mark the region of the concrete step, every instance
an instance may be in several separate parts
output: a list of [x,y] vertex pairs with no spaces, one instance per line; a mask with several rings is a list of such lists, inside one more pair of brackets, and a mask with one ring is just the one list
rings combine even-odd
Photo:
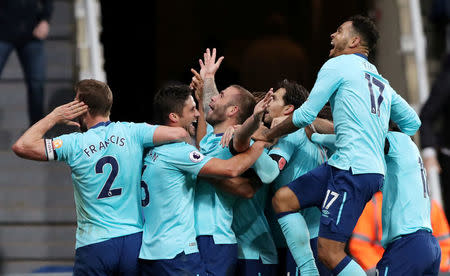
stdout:
[[48,273],[31,273],[32,271],[36,271],[41,268],[48,267],[52,267],[64,269],[71,267],[73,267],[73,261],[47,261],[25,260],[4,260],[2,265],[3,267],[2,271],[4,271],[0,275],[7,276],[72,276],[72,272]]
[[75,22],[73,9],[73,5],[74,5],[73,1],[63,0],[55,0],[53,4],[54,6],[54,11],[51,18],[50,23],[50,30],[48,40],[59,39],[72,39],[74,35],[75,31]]
[[14,155],[12,151],[0,152],[0,224],[17,223],[23,223],[27,222],[32,223],[75,223],[76,219],[75,206],[73,196],[73,189],[70,172],[70,168],[65,164],[58,162],[39,162],[22,159]]
[[70,260],[73,258],[75,250],[75,237],[76,225],[67,225],[59,226],[55,225],[47,226],[35,226],[31,225],[26,227],[20,226],[0,226],[0,242],[2,246],[3,259],[33,259],[42,261],[51,260]]

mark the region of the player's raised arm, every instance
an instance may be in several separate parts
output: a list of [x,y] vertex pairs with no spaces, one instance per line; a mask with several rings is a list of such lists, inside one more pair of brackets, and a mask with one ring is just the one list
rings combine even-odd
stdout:
[[204,54],[204,60],[199,59],[200,69],[200,73],[201,77],[204,81],[203,105],[205,114],[209,112],[209,105],[211,98],[219,93],[216,86],[215,81],[215,74],[224,58],[222,55],[216,62],[216,50],[214,47],[211,54],[209,47]]
[[239,129],[236,130],[233,140],[233,147],[237,152],[241,152],[246,150],[250,145],[251,137],[255,132],[261,125],[264,114],[267,110],[267,108],[271,101],[273,93],[272,87],[266,94],[264,98],[259,102],[255,106],[253,115],[246,119],[246,120]]
[[71,121],[81,115],[88,111],[88,106],[82,102],[75,100],[71,102],[60,106],[56,108],[49,114],[29,128],[15,143],[12,147],[12,150],[20,157],[27,159],[42,161],[48,161],[47,152],[47,147],[52,147],[51,140],[44,140],[43,138],[44,134],[56,124],[63,123],[70,125],[80,126],[78,123]]
[[195,133],[196,141],[196,145],[199,149],[200,142],[207,132],[207,128],[206,117],[204,110],[203,98],[204,90],[204,82],[200,74],[196,70],[190,69],[193,74],[192,81],[190,87],[194,92],[195,99],[197,100],[198,105],[197,107],[200,114],[197,120],[196,135]]

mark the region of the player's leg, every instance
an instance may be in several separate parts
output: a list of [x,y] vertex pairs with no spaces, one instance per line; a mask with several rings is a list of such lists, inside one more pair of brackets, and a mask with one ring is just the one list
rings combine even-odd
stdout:
[[317,237],[310,240],[310,244],[316,264],[317,270],[318,268],[319,274],[321,276],[331,276],[332,274],[330,270],[323,264],[318,256],[318,251],[317,247],[318,239]]
[[13,50],[14,49],[14,45],[11,43],[3,41],[0,41],[0,76],[2,72],[5,64],[8,59],[9,56]]
[[74,268],[73,275],[90,276],[92,275],[99,276],[116,275],[120,257],[121,246],[120,237],[118,237],[103,242],[87,245],[76,249]]
[[363,269],[345,253],[345,245],[350,237],[358,219],[362,212],[367,201],[371,199],[374,193],[380,189],[383,181],[383,176],[379,174],[354,174],[349,170],[342,170],[332,167],[332,176],[328,183],[328,187],[325,198],[322,205],[322,212],[318,243],[318,255],[322,262],[336,275],[366,275]]
[[318,275],[318,272],[310,245],[310,240],[309,231],[305,219],[298,211],[302,208],[306,208],[320,205],[323,200],[323,196],[327,186],[328,178],[330,175],[330,167],[326,164],[324,164],[293,181],[287,186],[280,188],[276,193],[272,200],[272,204],[290,251],[300,269],[301,275]]
[[213,237],[209,235],[204,236],[197,236],[197,242],[198,246],[201,257],[205,265],[207,273],[211,275],[218,275],[231,276],[235,274],[237,264],[238,256],[238,249],[237,244],[215,244]]
[[128,276],[137,275],[141,275],[139,269],[138,259],[141,246],[142,242],[142,232],[129,235],[123,237],[122,245],[122,249],[120,261],[119,266],[120,275]]

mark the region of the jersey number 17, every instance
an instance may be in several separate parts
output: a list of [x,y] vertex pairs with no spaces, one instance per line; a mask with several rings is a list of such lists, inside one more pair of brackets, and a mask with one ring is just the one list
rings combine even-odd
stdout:
[[[374,77],[367,73],[365,73],[365,77],[368,82],[368,87],[370,92],[371,108],[371,113],[375,114],[379,116],[380,116],[380,106],[384,99],[382,94],[385,87],[385,85],[380,81]],[[379,91],[379,95],[377,99],[375,99],[375,94],[373,90],[373,85],[377,86]]]

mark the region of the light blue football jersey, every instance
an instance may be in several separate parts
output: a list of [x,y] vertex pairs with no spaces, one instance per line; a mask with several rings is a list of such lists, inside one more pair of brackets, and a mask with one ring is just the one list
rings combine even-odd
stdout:
[[[311,142],[307,137],[304,128],[292,133],[279,139],[278,143],[273,146],[268,155],[276,154],[286,159],[286,164],[284,167],[280,167],[281,170],[278,177],[274,180],[274,192],[282,187],[287,185],[294,180],[320,165],[327,160],[326,152],[319,146]],[[310,238],[312,239],[318,236],[321,212],[317,207],[311,207],[300,211],[306,221],[310,234]],[[285,247],[285,240],[278,237],[277,240],[277,245],[280,247]],[[275,233],[282,233],[278,223],[276,223],[272,226]]]
[[409,234],[421,229],[432,231],[430,217],[430,201],[428,187],[426,181],[426,175],[422,160],[418,148],[408,135],[398,132],[389,132],[387,136],[390,145],[388,154],[386,156],[387,173],[382,190],[383,194],[382,213],[382,230],[383,234],[381,243],[385,247],[391,242],[397,239],[402,235]]
[[76,248],[103,241],[116,237],[132,234],[142,231],[143,222],[142,217],[140,180],[141,180],[142,161],[144,148],[153,146],[153,135],[157,126],[153,126],[143,123],[110,122],[96,124],[85,133],[74,133],[60,136],[53,139],[53,144],[58,160],[66,163],[71,167],[77,217]]
[[[200,179],[197,184],[195,196],[195,212],[197,236],[206,235],[212,235],[215,244],[232,244],[237,243],[235,234],[231,227],[233,220],[233,211],[237,196],[228,193],[215,188],[214,185],[204,180]],[[212,126],[208,124],[207,129],[207,133],[200,143],[200,152],[207,156],[219,158],[225,160],[229,159],[233,156],[227,147],[223,148],[219,143],[223,134],[215,134]],[[276,177],[276,166],[267,155],[265,152],[252,167],[260,178],[269,183]]]
[[413,135],[420,126],[420,120],[415,112],[391,87],[388,81],[379,74],[375,66],[368,62],[364,56],[359,54],[349,54],[329,59],[322,67],[318,74],[316,82],[307,101],[299,108],[294,111],[293,122],[298,128],[311,124],[326,102],[330,101],[333,117],[335,132],[337,136],[336,145],[337,150],[329,160],[329,164],[337,168],[345,170],[352,169],[353,174],[372,173],[385,174],[384,159],[384,141],[388,128],[388,123],[390,118],[397,123],[401,130],[408,135]]
[[144,216],[145,220],[142,246],[139,257],[143,259],[155,260],[162,259],[171,259],[182,252],[186,254],[198,252],[196,237],[194,211],[194,194],[198,172],[212,158],[203,156],[194,146],[183,142],[159,146],[151,149],[144,159],[144,168],[142,179],[148,187],[150,198],[149,202],[144,208]]
[[236,235],[238,246],[238,258],[248,260],[260,260],[265,264],[277,264],[278,262],[276,245],[273,240],[270,228],[264,213],[264,209],[266,205],[267,198],[270,187],[269,185],[262,185],[251,199],[238,198],[234,206],[234,210],[232,228]]

